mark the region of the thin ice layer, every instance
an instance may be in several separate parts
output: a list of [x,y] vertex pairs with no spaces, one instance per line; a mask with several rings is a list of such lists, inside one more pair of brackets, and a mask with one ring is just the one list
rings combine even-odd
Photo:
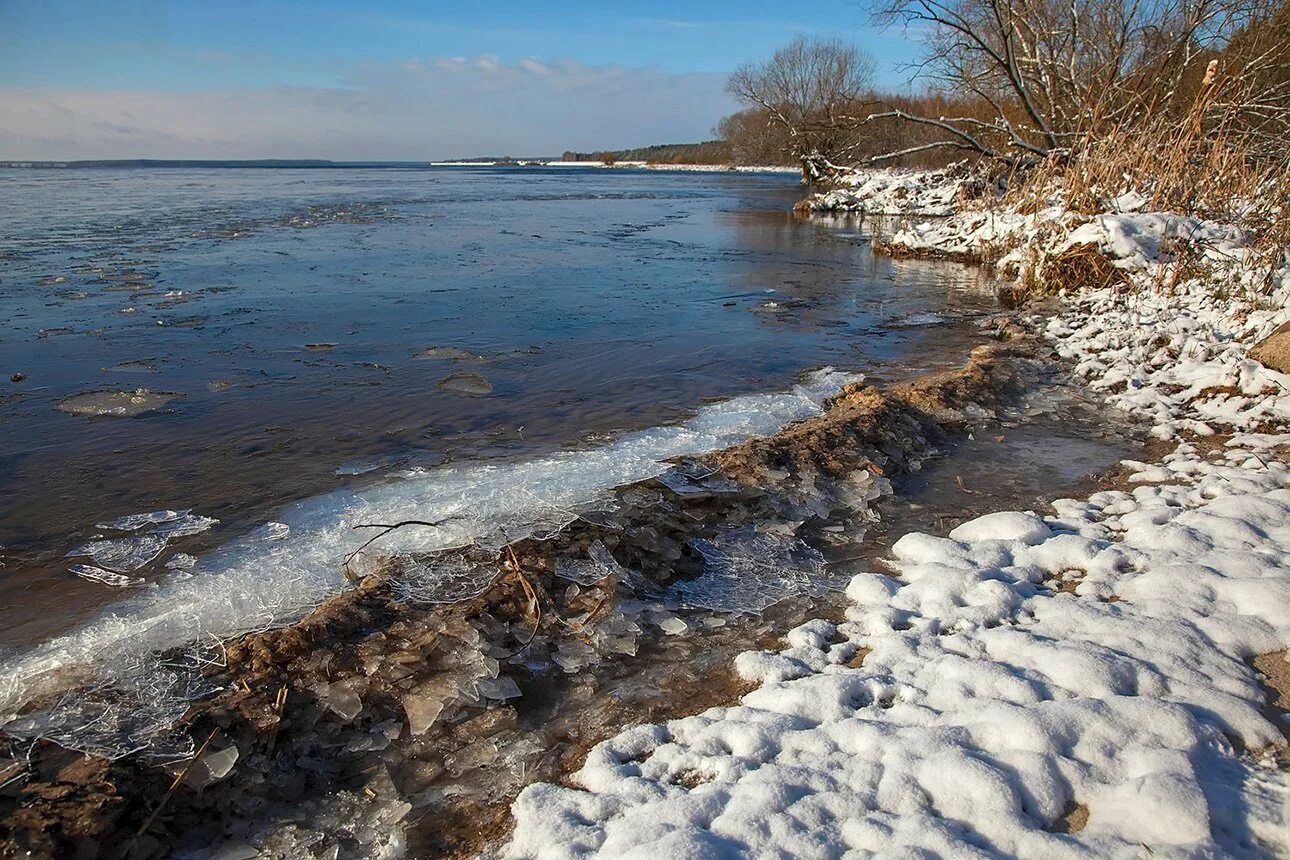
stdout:
[[140,569],[158,558],[165,549],[168,542],[165,536],[150,533],[136,536],[91,541],[69,552],[66,557],[88,557],[98,566],[117,573],[127,573]]
[[838,584],[829,581],[823,555],[800,540],[750,528],[726,531],[710,540],[694,540],[690,546],[704,559],[703,573],[697,579],[679,582],[672,586],[671,592],[684,606],[729,613],[758,613],[789,596],[797,594],[821,594]]
[[0,707],[11,712],[34,693],[62,686],[53,668],[91,664],[101,674],[117,673],[128,663],[113,657],[175,647],[194,640],[229,637],[290,622],[347,586],[340,562],[365,539],[352,528],[363,523],[392,523],[410,519],[446,521],[437,528],[401,529],[381,542],[382,553],[413,555],[473,544],[495,546],[555,527],[617,485],[651,478],[670,468],[667,459],[701,454],[773,432],[792,421],[819,414],[823,401],[852,379],[849,375],[825,370],[787,393],[743,396],[705,407],[688,423],[634,432],[600,448],[559,453],[521,462],[462,465],[404,472],[385,482],[356,492],[337,492],[303,502],[285,510],[280,518],[289,531],[248,535],[200,562],[192,579],[171,580],[145,598],[120,604],[82,629],[39,646],[16,660],[8,660],[0,684]]

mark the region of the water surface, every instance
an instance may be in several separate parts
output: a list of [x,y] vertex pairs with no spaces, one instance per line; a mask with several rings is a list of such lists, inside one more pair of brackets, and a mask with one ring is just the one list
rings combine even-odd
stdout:
[[[71,169],[0,171],[0,526],[0,627],[7,643],[37,642],[119,597],[119,592],[72,576],[62,555],[102,531],[95,524],[140,511],[187,508],[222,521],[214,530],[177,541],[170,550],[197,554],[263,522],[287,502],[346,487],[372,484],[393,470],[479,458],[520,459],[571,446],[595,446],[624,432],[683,421],[712,399],[785,388],[805,370],[827,365],[886,377],[943,362],[950,320],[992,306],[977,276],[959,265],[875,259],[844,225],[798,220],[786,212],[802,192],[793,179],[770,175],[524,169]],[[139,390],[165,395],[155,408],[130,418],[76,415],[77,394]],[[140,575],[159,574],[165,555]]]

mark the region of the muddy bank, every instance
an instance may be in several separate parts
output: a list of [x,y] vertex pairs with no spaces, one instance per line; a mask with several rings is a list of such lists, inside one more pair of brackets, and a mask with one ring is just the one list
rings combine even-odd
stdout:
[[[407,847],[414,856],[468,856],[506,832],[509,800],[527,782],[559,779],[578,765],[589,747],[627,723],[668,718],[736,701],[745,688],[729,669],[734,652],[769,645],[798,618],[827,611],[832,591],[848,563],[835,549],[875,526],[890,480],[916,473],[932,452],[953,447],[1021,399],[1054,368],[1049,350],[1008,319],[992,320],[964,367],[889,386],[852,386],[831,401],[824,415],[618,490],[605,509],[585,513],[557,533],[514,543],[493,554],[470,548],[428,557],[384,557],[377,541],[354,570],[375,570],[297,625],[241,638],[186,664],[209,692],[183,717],[178,729],[199,755],[167,765],[137,754],[112,761],[11,737],[1,797],[5,852],[41,856],[162,856],[172,851],[225,847],[237,856],[366,856]],[[475,596],[444,605],[443,571]],[[99,690],[104,713],[115,693]]]

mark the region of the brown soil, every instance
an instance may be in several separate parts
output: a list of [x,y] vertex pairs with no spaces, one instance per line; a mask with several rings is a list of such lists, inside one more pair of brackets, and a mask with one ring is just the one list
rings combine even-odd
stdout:
[[1083,804],[1071,801],[1061,815],[1049,828],[1051,832],[1066,834],[1077,833],[1084,829],[1089,819],[1089,809]]
[[1276,371],[1283,373],[1290,373],[1290,323],[1285,323],[1269,336],[1254,346],[1249,353],[1249,357]]
[[1261,683],[1267,698],[1264,713],[1268,720],[1278,727],[1286,740],[1290,743],[1290,723],[1286,719],[1290,714],[1290,662],[1287,662],[1287,651],[1283,650],[1256,656],[1250,662],[1251,666],[1261,677]]
[[[800,515],[801,495],[829,497],[857,472],[897,474],[930,445],[967,427],[967,406],[988,409],[1010,400],[1049,359],[1039,342],[1005,319],[959,370],[934,374],[882,389],[852,386],[830,401],[824,414],[707,458],[736,489],[677,496],[655,480],[619,489],[612,514],[584,517],[548,540],[525,540],[486,560],[500,571],[492,587],[474,599],[448,606],[401,603],[393,585],[398,568],[392,562],[290,627],[243,637],[226,645],[226,664],[210,673],[221,692],[193,706],[182,727],[199,743],[213,737],[212,751],[236,744],[240,758],[227,778],[203,786],[187,781],[173,788],[174,773],[130,757],[111,762],[41,743],[15,762],[27,775],[0,788],[0,850],[7,856],[163,856],[187,837],[218,844],[227,822],[262,820],[269,809],[288,808],[292,820],[305,819],[308,800],[347,792],[376,801],[403,798],[412,804],[409,851],[415,856],[470,856],[505,836],[510,801],[523,783],[561,779],[579,766],[591,746],[632,722],[666,720],[736,701],[749,688],[729,670],[728,659],[697,666],[693,649],[679,658],[666,641],[643,638],[637,656],[606,661],[573,673],[527,671],[517,651],[585,640],[623,595],[701,572],[690,542],[731,525],[808,520],[798,535],[809,543],[824,520],[817,514]],[[421,736],[409,735],[404,699],[437,695],[481,649],[497,658],[524,695],[507,703],[452,699]],[[553,574],[561,558],[582,558],[596,540],[622,565],[643,575],[644,581],[607,580],[576,590]],[[514,785],[462,761],[525,743],[535,748]],[[341,686],[362,703],[357,715],[338,712],[332,691]],[[384,725],[398,728],[385,747],[369,748]],[[440,796],[444,786],[465,786],[464,793]],[[651,688],[637,680],[652,666]]]

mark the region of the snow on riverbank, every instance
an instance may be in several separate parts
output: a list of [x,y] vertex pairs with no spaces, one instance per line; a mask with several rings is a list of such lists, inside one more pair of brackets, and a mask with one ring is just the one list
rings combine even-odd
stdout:
[[[1055,503],[1053,515],[1006,511],[965,523],[945,537],[910,533],[893,546],[890,571],[859,575],[851,582],[845,622],[812,621],[791,631],[781,651],[744,653],[735,667],[761,686],[736,705],[661,725],[635,727],[594,748],[570,787],[532,785],[517,799],[510,857],[637,856],[910,856],[922,850],[944,856],[1265,856],[1290,852],[1290,776],[1268,751],[1290,730],[1263,717],[1264,694],[1246,660],[1290,646],[1290,379],[1245,357],[1251,344],[1288,317],[1290,273],[1283,268],[1269,284],[1233,230],[1173,216],[1125,214],[1085,220],[1048,219],[1043,226],[1045,248],[1095,244],[1125,275],[1126,283],[1081,294],[1041,326],[1088,384],[1177,446],[1157,464],[1129,463],[1128,487]],[[967,213],[953,229],[994,230],[987,218],[1038,231],[1035,215]],[[1187,278],[1178,276],[1182,237],[1192,247]]]
[[805,210],[817,212],[846,212],[873,215],[898,215],[949,216],[957,211],[964,184],[968,179],[966,172],[955,165],[944,170],[922,171],[891,169],[858,171],[841,177],[837,182],[838,187],[825,193],[814,195],[802,203]]

